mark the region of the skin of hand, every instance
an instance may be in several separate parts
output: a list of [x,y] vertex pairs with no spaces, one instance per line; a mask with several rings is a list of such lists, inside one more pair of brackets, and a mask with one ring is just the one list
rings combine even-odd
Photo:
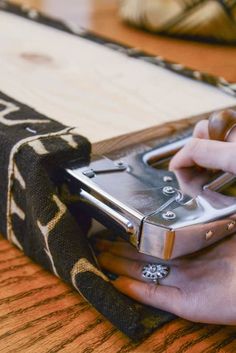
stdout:
[[187,143],[185,147],[178,152],[173,158],[170,163],[169,169],[173,171],[178,169],[187,167],[198,166],[210,169],[217,169],[222,170],[226,172],[236,173],[236,165],[234,161],[235,152],[236,148],[236,129],[233,129],[228,138],[228,142],[224,142],[209,140],[208,131],[208,120],[203,120],[197,124],[193,134],[193,138]]
[[[115,288],[124,294],[144,304],[168,311],[178,316],[195,322],[236,325],[236,234],[214,245],[194,254],[169,261],[165,261],[139,253],[129,244],[121,240],[114,242],[103,240],[97,240],[96,247],[99,253],[98,258],[101,268],[117,275],[117,279],[111,282]],[[182,149],[172,160],[170,166],[171,170],[198,165],[207,168],[221,169],[225,171],[236,173],[236,166],[234,162],[234,157],[236,145],[236,130],[231,131],[228,142],[209,141],[208,136],[208,121],[201,121],[195,128],[193,140]],[[166,278],[159,281],[159,285],[147,281],[142,275],[142,267],[148,263],[160,263],[169,264],[170,272]]]

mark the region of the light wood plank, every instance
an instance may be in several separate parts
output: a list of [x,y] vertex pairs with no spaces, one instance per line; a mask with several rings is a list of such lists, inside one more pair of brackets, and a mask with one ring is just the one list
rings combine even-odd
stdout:
[[[63,32],[0,11],[0,74],[1,78],[0,89],[16,99],[29,105],[51,117],[66,124],[79,127],[80,132],[93,142],[130,132],[143,129],[165,122],[182,118],[235,104],[236,99],[222,92],[216,88],[189,79],[142,61],[128,57],[105,47]],[[16,32],[15,27],[21,29]]]
[[[236,72],[235,68],[236,54],[236,46],[215,45],[179,39],[148,33],[140,29],[134,28],[123,23],[118,16],[118,5],[121,0],[42,0],[39,9],[49,14],[54,17],[58,17],[64,20],[71,20],[78,24],[82,25],[99,34],[117,41],[122,42],[132,47],[137,47],[155,55],[162,56],[172,61],[180,63],[197,70],[207,72],[217,76],[221,76],[231,82],[236,82]],[[36,0],[17,0],[18,2],[31,4],[34,6]],[[83,6],[86,2],[90,6]]]

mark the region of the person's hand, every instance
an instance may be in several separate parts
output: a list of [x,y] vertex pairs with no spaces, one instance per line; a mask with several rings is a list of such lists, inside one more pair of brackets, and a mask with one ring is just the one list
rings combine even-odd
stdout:
[[222,170],[226,172],[236,173],[235,152],[236,154],[236,129],[233,129],[228,138],[227,142],[224,142],[209,140],[208,131],[208,120],[203,120],[197,124],[193,134],[193,138],[174,156],[170,163],[169,169],[173,171],[182,168],[187,167],[191,167],[197,165],[204,168],[213,169],[217,169]]
[[194,255],[166,262],[170,267],[170,273],[166,278],[159,281],[159,285],[148,282],[142,275],[142,268],[148,263],[161,263],[161,260],[138,253],[136,249],[124,241],[114,242],[103,240],[98,241],[96,246],[100,253],[98,260],[102,268],[119,276],[116,280],[112,282],[115,288],[124,294],[144,304],[167,311],[186,319],[196,322],[236,325],[236,235],[235,235],[214,246]]
[[[175,314],[186,319],[197,322],[236,325],[236,234],[200,252],[167,262],[141,254],[129,244],[122,241],[116,242],[98,241],[97,248],[100,252],[98,260],[102,268],[119,276],[112,283],[119,291],[140,302]],[[185,167],[198,166],[214,170],[218,169],[228,172],[236,173],[236,164],[234,160],[236,149],[236,129],[232,130],[226,142],[210,141],[208,134],[208,121],[202,121],[195,127],[193,139],[171,160],[170,169],[175,171]],[[159,285],[148,282],[142,275],[142,268],[149,263],[162,263],[170,265],[170,273],[166,278],[159,281]],[[182,182],[187,182],[181,173]]]

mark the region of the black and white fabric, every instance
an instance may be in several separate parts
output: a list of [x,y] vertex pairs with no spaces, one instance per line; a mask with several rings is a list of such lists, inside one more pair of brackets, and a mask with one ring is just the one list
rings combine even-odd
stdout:
[[48,118],[0,92],[0,169],[1,173],[0,194],[0,233],[32,259],[57,276],[74,287],[80,294],[122,331],[131,338],[135,340],[141,339],[165,323],[173,319],[172,315],[140,305],[115,290],[104,273],[97,268],[87,236],[90,225],[90,218],[78,204],[78,195],[72,195],[60,179],[60,167],[68,160],[75,159],[81,164],[89,161],[91,146],[87,139],[79,135],[76,129],[64,126],[59,123]]
[[208,41],[227,43],[236,43],[236,0],[122,0],[120,10],[121,16],[125,21],[144,28],[148,30],[168,35]]

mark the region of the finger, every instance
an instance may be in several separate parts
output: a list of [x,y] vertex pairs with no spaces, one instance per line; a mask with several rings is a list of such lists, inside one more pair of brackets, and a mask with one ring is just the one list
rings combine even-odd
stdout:
[[126,258],[131,260],[144,262],[149,263],[154,263],[156,262],[166,264],[179,264],[180,260],[177,260],[165,261],[161,259],[157,259],[156,257],[151,256],[140,253],[138,251],[135,247],[126,242],[122,242],[103,240],[97,240],[95,246],[98,251],[103,252],[108,252],[112,254],[117,256]]
[[[124,276],[132,278],[141,281],[150,283],[150,281],[142,276],[142,272],[143,268],[147,263],[132,260],[114,255],[110,253],[104,253],[100,254],[97,258],[99,263],[102,268],[110,272],[120,276]],[[176,267],[172,266],[169,273],[167,277],[158,281],[162,284],[174,286],[178,283],[182,282],[182,278],[184,274],[181,274],[180,270]]]
[[137,301],[150,306],[179,315],[181,311],[182,304],[184,300],[182,293],[178,288],[146,283],[137,281],[126,277],[120,277],[112,282],[115,288],[124,294],[132,298]]
[[209,139],[208,127],[209,123],[208,120],[201,120],[201,121],[197,123],[194,129],[193,133],[193,137],[203,139]]
[[144,265],[144,263],[117,256],[107,252],[102,252],[97,258],[99,263],[102,268],[111,272],[117,275],[127,276],[138,280],[144,280],[144,278],[142,278],[142,269]]
[[222,170],[226,172],[236,173],[236,167],[234,163],[234,157],[235,153],[236,143],[230,143],[215,141],[194,138],[181,150],[175,155],[171,161],[170,166],[170,170],[173,170],[186,167],[191,167],[195,165],[210,169],[217,169]]

